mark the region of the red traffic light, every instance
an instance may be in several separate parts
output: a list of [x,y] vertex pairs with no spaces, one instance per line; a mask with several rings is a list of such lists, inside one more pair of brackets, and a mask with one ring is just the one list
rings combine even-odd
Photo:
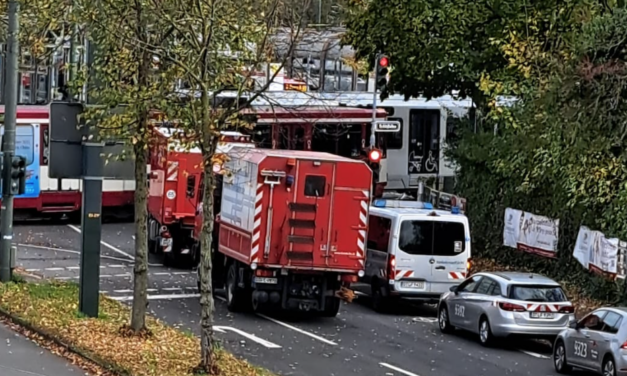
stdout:
[[382,56],[379,61],[379,66],[382,67],[388,67],[389,61],[388,57]]
[[377,149],[371,149],[368,155],[370,162],[377,163],[379,163],[381,159],[382,155],[381,151]]

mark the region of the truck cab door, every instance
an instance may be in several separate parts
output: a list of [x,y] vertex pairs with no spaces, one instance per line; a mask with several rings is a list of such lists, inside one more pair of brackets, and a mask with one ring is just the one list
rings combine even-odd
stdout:
[[332,189],[335,170],[335,165],[330,162],[307,160],[298,160],[296,168],[296,180],[291,198],[288,203],[287,244],[287,250],[285,254],[289,265],[302,266],[324,266],[329,244],[329,233],[332,226],[331,209],[333,193]]

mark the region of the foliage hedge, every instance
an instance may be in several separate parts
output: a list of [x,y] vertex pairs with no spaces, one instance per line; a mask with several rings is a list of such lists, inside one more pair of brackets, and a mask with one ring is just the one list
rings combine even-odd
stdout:
[[[474,257],[491,258],[501,264],[533,270],[579,288],[587,295],[611,303],[621,303],[627,300],[623,282],[596,275],[584,269],[572,255],[580,225],[603,232],[607,236],[627,240],[627,151],[625,147],[627,130],[627,11],[618,8],[614,13],[597,16],[576,33],[564,37],[562,54],[553,59],[544,84],[506,110],[511,115],[496,119],[484,119],[478,133],[465,132],[457,143],[448,151],[459,167],[455,192],[468,199],[468,214],[472,228]],[[561,220],[557,259],[548,259],[503,246],[504,211],[506,206]]]

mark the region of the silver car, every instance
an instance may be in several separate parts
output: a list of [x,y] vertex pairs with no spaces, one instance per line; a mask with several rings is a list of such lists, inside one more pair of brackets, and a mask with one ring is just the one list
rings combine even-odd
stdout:
[[450,291],[442,295],[438,304],[438,321],[440,330],[445,334],[457,328],[479,334],[481,345],[488,346],[497,338],[518,335],[536,338],[547,338],[552,341],[561,331],[568,328],[571,322],[575,322],[574,308],[561,287],[557,282],[538,274],[511,272],[488,272],[474,274],[459,285],[451,287]]
[[594,311],[558,335],[553,346],[553,355],[555,370],[560,373],[568,373],[575,367],[592,371],[605,376],[627,376],[627,308],[601,308]]

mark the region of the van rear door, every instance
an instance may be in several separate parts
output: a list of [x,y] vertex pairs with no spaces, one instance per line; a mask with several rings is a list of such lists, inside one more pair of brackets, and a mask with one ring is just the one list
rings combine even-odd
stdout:
[[[415,276],[427,279],[426,291],[437,293],[447,292],[452,284],[458,283],[465,278],[467,270],[467,261],[470,257],[470,240],[467,220],[460,216],[460,220],[452,220],[448,218],[432,217],[423,217],[415,219],[403,219],[401,222],[398,247],[401,255],[409,255],[413,269],[417,272],[424,273],[424,277],[417,275]],[[402,263],[403,256],[399,256],[397,262],[400,270]]]

